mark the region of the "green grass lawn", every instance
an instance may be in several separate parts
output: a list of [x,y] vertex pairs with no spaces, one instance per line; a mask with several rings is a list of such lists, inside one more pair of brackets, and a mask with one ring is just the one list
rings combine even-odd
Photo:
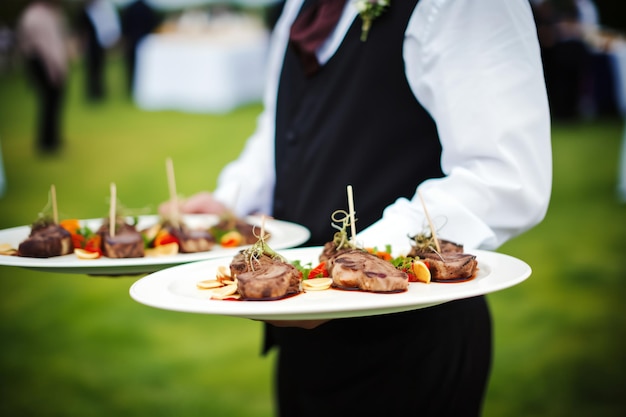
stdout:
[[[138,304],[129,297],[128,290],[137,277],[97,278],[81,275],[46,273],[0,266],[0,415],[64,416],[269,416],[273,414],[271,382],[273,357],[260,357],[261,324],[249,320],[163,311]],[[626,414],[626,307],[626,207],[615,199],[618,155],[623,125],[619,120],[598,121],[554,126],[554,191],[550,209],[544,223],[503,246],[500,251],[526,260],[534,270],[531,278],[519,286],[490,295],[496,333],[493,373],[483,415],[490,417],[547,416],[622,416]],[[126,207],[155,209],[157,204],[167,198],[166,157],[174,159],[178,192],[187,195],[201,189],[212,189],[221,166],[238,154],[261,109],[258,105],[246,106],[227,115],[211,115],[140,111],[123,93],[122,69],[114,60],[108,71],[109,97],[103,104],[90,105],[83,99],[81,70],[73,71],[66,110],[66,146],[58,157],[39,157],[34,150],[34,93],[18,70],[0,76],[0,137],[8,185],[7,193],[0,200],[0,228],[29,224],[46,203],[49,186],[55,183],[61,217],[92,218],[106,215],[109,183],[116,182],[118,196]]]

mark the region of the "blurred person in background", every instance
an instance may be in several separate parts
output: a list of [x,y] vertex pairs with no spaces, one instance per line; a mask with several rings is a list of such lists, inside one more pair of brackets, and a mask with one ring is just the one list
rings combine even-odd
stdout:
[[152,7],[143,0],[133,0],[123,8],[121,15],[121,20],[124,43],[124,55],[126,67],[127,83],[127,92],[132,95],[134,85],[136,61],[137,49],[139,44],[143,38],[155,30],[159,23],[159,17]]
[[110,0],[87,0],[80,14],[79,26],[82,30],[84,43],[83,47],[85,67],[85,88],[87,99],[92,102],[98,102],[105,98],[106,94],[105,63],[107,50],[115,45],[121,37],[121,26],[116,8]]
[[599,26],[600,22],[599,17],[599,13],[596,5],[593,0],[575,0],[575,4],[578,11],[579,19],[582,25],[584,31],[592,30],[596,30]]
[[[357,241],[366,247],[390,245],[398,250],[410,247],[409,237],[423,232],[426,219],[421,194],[430,213],[448,220],[439,234],[468,248],[494,249],[540,222],[547,211],[551,187],[550,119],[537,34],[528,0],[412,0],[392,1],[288,0],[273,32],[264,112],[239,157],[222,169],[215,192],[200,192],[181,202],[179,209],[186,213],[221,213],[228,207],[241,216],[261,212],[306,226],[312,233],[307,245],[320,246],[332,239],[331,213],[347,208],[346,185],[354,186],[358,232]],[[266,323],[265,350],[277,347],[277,408],[279,416],[479,416],[492,364],[492,319],[484,295],[402,313],[324,321],[287,321]],[[164,216],[173,209],[167,201],[159,207]]]
[[68,72],[69,60],[66,33],[66,22],[60,4],[60,0],[36,0],[30,2],[26,7],[19,18],[17,26],[17,37],[19,49],[25,60],[26,67],[37,93],[38,102],[37,133],[36,145],[39,151],[46,154],[58,151],[62,144],[62,112]]
[[598,48],[594,40],[602,32],[598,10],[593,0],[533,0],[532,4],[535,12],[543,58],[545,76],[552,115],[555,120],[564,121],[575,121],[583,118],[588,119],[601,116],[618,116],[618,105],[615,99],[616,87],[612,73],[611,62],[612,58],[604,49]]
[[589,102],[591,96],[592,62],[591,52],[584,38],[584,28],[581,18],[581,13],[575,0],[538,0],[533,2],[542,50],[545,77],[552,115],[554,119],[567,121],[576,120],[585,112],[590,112],[594,104]]

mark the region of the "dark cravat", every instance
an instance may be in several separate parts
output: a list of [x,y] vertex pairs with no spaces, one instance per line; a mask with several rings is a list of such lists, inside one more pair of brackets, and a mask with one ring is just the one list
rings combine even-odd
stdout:
[[300,59],[305,73],[309,77],[319,70],[320,65],[316,57],[315,52],[322,44],[334,29],[342,13],[346,0],[306,0],[300,13],[291,27],[290,36],[290,44]]

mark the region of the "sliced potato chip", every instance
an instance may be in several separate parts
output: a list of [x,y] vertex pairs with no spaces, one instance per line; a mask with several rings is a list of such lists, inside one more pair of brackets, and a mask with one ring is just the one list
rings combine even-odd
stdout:
[[237,291],[237,285],[235,284],[230,284],[232,285],[227,285],[213,290],[211,298],[214,299],[218,299],[231,298]]
[[17,254],[17,249],[13,248],[11,244],[7,243],[0,243],[0,255],[13,255]]
[[74,254],[80,259],[88,260],[92,259],[96,259],[100,257],[100,253],[88,251],[80,248],[76,248],[75,250],[74,248]]
[[175,242],[171,242],[171,243],[160,245],[154,248],[149,248],[145,250],[145,255],[153,257],[166,256],[176,255],[179,250],[179,245]]
[[231,277],[230,268],[223,265],[219,265],[217,269],[216,275],[217,279],[230,279]]
[[324,277],[318,278],[313,278],[302,281],[302,286],[305,291],[319,291],[329,289],[332,283],[332,278]]
[[222,282],[219,281],[215,279],[208,279],[210,280],[205,280],[201,281],[196,284],[199,289],[212,289],[219,288],[223,286]]
[[241,299],[241,295],[237,292],[229,296],[226,296],[220,299],[227,300],[225,299],[232,300],[237,300]]

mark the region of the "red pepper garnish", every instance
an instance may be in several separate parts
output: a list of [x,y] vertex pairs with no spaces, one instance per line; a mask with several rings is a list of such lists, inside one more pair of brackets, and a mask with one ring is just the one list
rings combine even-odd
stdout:
[[220,238],[220,242],[221,246],[229,248],[236,247],[241,245],[243,240],[242,234],[235,230],[226,233]]
[[83,248],[85,244],[85,238],[83,235],[76,233],[72,233],[71,235],[74,248]]
[[157,234],[154,240],[153,245],[155,247],[171,243],[179,243],[178,239],[171,234],[166,230],[162,228]]
[[309,279],[314,278],[325,277],[329,277],[329,274],[326,268],[326,262],[321,262],[321,263],[310,271],[308,277]]
[[83,249],[90,252],[95,252],[102,255],[101,242],[101,238],[99,235],[92,232],[86,227],[81,227],[78,219],[67,219],[61,221],[59,224],[71,234],[72,242],[75,249]]
[[101,244],[101,236],[96,234],[91,236],[87,239],[87,240],[84,246],[84,250],[91,252],[98,253],[101,255],[103,254]]

